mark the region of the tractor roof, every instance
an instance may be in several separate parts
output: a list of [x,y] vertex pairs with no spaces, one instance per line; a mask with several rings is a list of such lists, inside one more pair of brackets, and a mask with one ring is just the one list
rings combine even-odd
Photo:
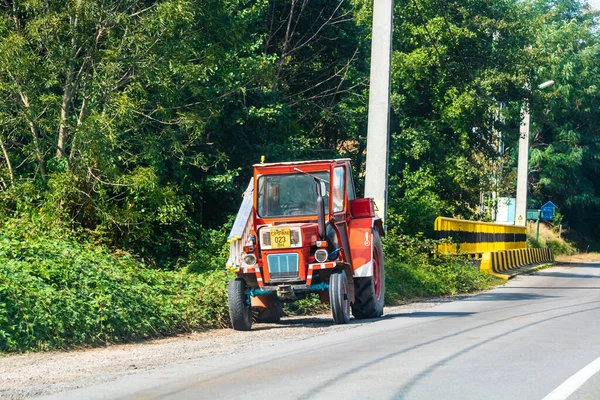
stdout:
[[317,160],[301,161],[288,162],[270,163],[264,163],[254,164],[253,167],[262,167],[283,166],[303,165],[318,164],[331,163],[343,161],[352,161],[348,158],[342,158],[340,159]]

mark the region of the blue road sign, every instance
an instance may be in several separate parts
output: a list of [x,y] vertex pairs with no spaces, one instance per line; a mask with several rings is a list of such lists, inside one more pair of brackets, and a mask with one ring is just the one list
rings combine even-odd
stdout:
[[549,201],[541,207],[541,219],[547,221],[552,220],[554,216],[554,212],[557,207],[555,204],[550,201]]

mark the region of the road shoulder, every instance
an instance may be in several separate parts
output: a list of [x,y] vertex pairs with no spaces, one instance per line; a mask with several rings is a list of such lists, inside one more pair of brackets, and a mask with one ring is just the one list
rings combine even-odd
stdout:
[[[131,344],[108,346],[104,348],[85,349],[63,352],[30,353],[0,357],[0,398],[17,399],[41,396],[112,381],[125,376],[166,366],[214,356],[232,354],[244,351],[249,347],[273,347],[284,342],[301,340],[320,335],[353,329],[370,322],[353,320],[347,325],[333,325],[330,314],[284,318],[280,324],[257,324],[251,332],[239,332],[228,329],[220,329]],[[454,296],[428,299],[385,308],[386,316],[392,316],[422,311],[440,304],[459,300],[470,296]]]

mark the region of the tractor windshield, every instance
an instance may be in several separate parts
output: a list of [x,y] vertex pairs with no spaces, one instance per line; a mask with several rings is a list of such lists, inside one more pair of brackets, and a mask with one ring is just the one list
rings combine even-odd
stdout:
[[[305,174],[298,173],[296,174],[274,175],[264,175],[258,178],[258,187],[257,210],[259,216],[265,218],[295,216],[304,216],[317,215],[317,211],[316,207],[317,199],[316,182],[314,178]],[[311,172],[312,175],[329,182],[329,172]],[[323,195],[325,206],[325,214],[329,213],[329,198],[328,193]]]

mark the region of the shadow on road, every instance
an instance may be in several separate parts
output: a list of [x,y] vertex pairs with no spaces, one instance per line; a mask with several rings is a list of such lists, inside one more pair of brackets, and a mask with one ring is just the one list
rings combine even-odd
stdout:
[[582,274],[573,273],[561,272],[549,272],[541,271],[537,273],[536,272],[535,276],[547,277],[566,278],[596,278],[596,279],[600,278],[600,276],[598,275]]
[[562,267],[573,267],[592,268],[600,268],[600,262],[593,263],[577,262],[556,262],[555,266]]
[[420,318],[443,317],[464,317],[469,316],[475,314],[475,312],[443,312],[428,311],[424,312],[404,313],[401,314],[391,315],[390,314],[389,318],[403,317],[416,318]]
[[[334,325],[332,318],[328,316],[307,316],[307,317],[287,319],[285,316],[279,323],[256,323],[252,328],[253,331],[288,328],[322,328],[329,327]],[[359,321],[351,320],[351,324]]]
[[[584,274],[580,274],[573,272],[565,272],[545,270],[541,270],[533,273],[532,275],[543,277],[570,278],[600,278],[600,275]],[[560,264],[557,266],[575,269],[581,268],[590,269],[600,269],[600,264],[591,264],[578,262],[574,263],[565,262]]]
[[[527,293],[505,293],[490,292],[477,295],[464,300],[465,301],[515,301],[532,300],[536,300],[544,298],[554,298],[562,296],[543,295],[539,294]],[[507,288],[510,289],[515,289],[517,288]]]
[[[314,316],[299,318],[283,319],[278,323],[258,323],[251,328],[256,331],[265,330],[287,328],[323,328],[335,325],[330,316]],[[462,317],[466,317],[475,314],[474,312],[446,312],[424,311],[411,313],[403,312],[385,314],[382,318],[364,319],[359,320],[355,319],[351,319],[348,325],[367,323],[375,323],[380,321],[398,318],[411,318]]]
[[[540,286],[519,286],[518,289],[550,290],[569,290],[574,289],[589,290],[600,289],[600,286],[583,286],[579,287],[567,286],[554,286],[550,287]],[[495,290],[504,289],[514,290],[516,288],[512,287],[507,287],[509,288],[501,287],[497,287],[499,288],[495,288]],[[546,296],[549,297],[558,297],[556,296]]]

